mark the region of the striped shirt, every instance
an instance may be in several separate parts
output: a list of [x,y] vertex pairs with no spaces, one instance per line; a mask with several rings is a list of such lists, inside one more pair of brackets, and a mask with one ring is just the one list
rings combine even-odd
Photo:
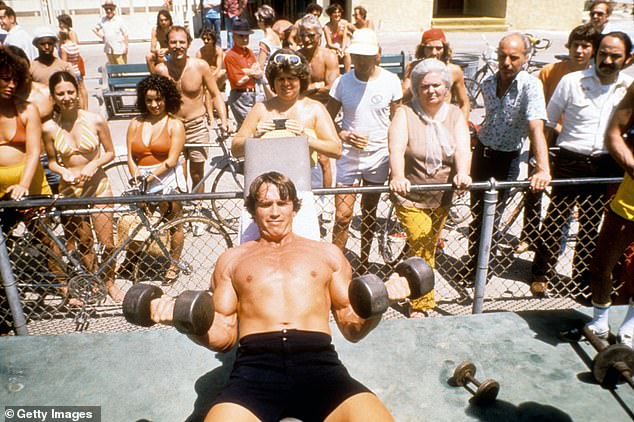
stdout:
[[69,40],[60,46],[62,50],[66,53],[66,61],[71,64],[75,75],[80,75],[78,64],[80,59],[80,51],[78,45]]

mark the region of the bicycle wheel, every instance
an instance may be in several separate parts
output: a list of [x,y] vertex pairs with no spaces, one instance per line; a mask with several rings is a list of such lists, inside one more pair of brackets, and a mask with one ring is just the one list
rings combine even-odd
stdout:
[[396,215],[394,204],[391,204],[387,215],[380,230],[379,247],[380,254],[386,264],[391,265],[398,262],[409,253],[409,247],[407,243],[407,236]]
[[[175,296],[186,290],[194,290],[209,289],[211,276],[218,256],[233,245],[232,241],[228,233],[215,221],[203,217],[189,216],[169,221],[153,231],[156,237],[149,237],[145,240],[134,258],[135,262],[133,280],[134,284],[147,281],[164,286],[163,290],[168,294]],[[168,255],[170,250],[181,249],[180,258],[174,259]],[[174,234],[183,231],[183,242],[180,246],[174,239]],[[153,240],[158,237],[159,241]]]
[[465,78],[464,81],[470,103],[471,110],[479,109],[484,107],[484,103],[481,86],[476,80],[469,78]]
[[125,190],[129,189],[129,181],[132,177],[128,167],[127,161],[119,159],[106,165],[103,168],[110,182],[114,196],[121,196]]
[[[244,188],[244,166],[243,162],[234,162],[228,163],[220,169],[212,184],[211,192],[215,193],[224,192],[243,192]],[[243,199],[241,197],[232,199],[219,199],[211,202],[212,210],[218,221],[226,228],[232,232],[237,232],[239,225],[241,211],[243,207]]]

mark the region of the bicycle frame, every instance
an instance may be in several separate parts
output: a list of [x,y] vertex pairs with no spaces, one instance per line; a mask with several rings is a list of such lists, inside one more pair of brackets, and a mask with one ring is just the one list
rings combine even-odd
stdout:
[[[236,165],[239,161],[233,157],[226,144],[227,137],[220,128],[216,127],[216,131],[218,135],[218,143],[222,151],[222,155],[220,156],[213,157],[209,160],[210,168],[203,176],[201,180],[192,188],[191,192],[197,192],[209,178],[215,170],[229,166],[234,181],[239,185],[240,183],[236,175],[238,172]],[[185,148],[199,147],[203,146],[208,147],[215,145],[210,143],[206,144],[195,143],[197,144],[186,143]]]

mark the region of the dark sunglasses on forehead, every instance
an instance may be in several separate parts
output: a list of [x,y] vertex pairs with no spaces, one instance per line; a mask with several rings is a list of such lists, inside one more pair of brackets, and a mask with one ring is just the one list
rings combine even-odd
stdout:
[[275,64],[284,65],[284,64],[297,65],[301,64],[302,61],[300,57],[294,54],[290,54],[280,53],[276,55],[275,55],[273,59],[273,60]]

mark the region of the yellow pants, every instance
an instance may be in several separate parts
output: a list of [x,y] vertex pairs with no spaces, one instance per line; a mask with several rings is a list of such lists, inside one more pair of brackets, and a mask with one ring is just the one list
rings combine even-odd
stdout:
[[[407,235],[408,241],[412,256],[421,256],[433,269],[435,266],[435,253],[439,236],[448,215],[449,207],[439,207],[435,209],[422,209],[404,206],[396,204],[395,208],[396,214]],[[412,300],[412,304],[411,309],[415,311],[426,311],[435,308],[434,290],[420,298]]]

